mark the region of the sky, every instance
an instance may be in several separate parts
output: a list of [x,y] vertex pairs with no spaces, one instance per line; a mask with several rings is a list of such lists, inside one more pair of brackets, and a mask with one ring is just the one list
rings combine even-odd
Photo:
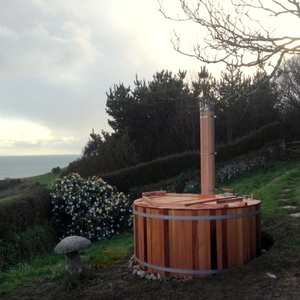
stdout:
[[175,73],[179,70],[200,70],[200,64],[197,60],[181,55],[174,50],[170,40],[174,23],[165,19],[158,10],[158,2],[154,0],[84,0],[0,0],[0,155],[80,154],[86,144],[93,129],[97,133],[111,130],[108,124],[108,116],[105,111],[106,105],[106,92],[116,84],[123,83],[127,86],[132,86],[136,76],[147,81],[151,80],[155,73],[164,69]]
[[[174,50],[170,40],[173,31],[179,28],[190,40],[197,41],[197,35],[188,24],[173,22],[164,18],[158,10],[158,0],[12,0],[0,0],[0,155],[27,155],[72,154],[80,155],[89,138],[90,132],[112,131],[107,122],[109,117],[106,113],[106,92],[116,84],[124,83],[125,86],[132,86],[136,76],[149,82],[155,73],[164,70],[169,70],[176,74],[178,70],[187,70],[191,77],[197,73],[202,65],[198,60],[178,53]],[[169,12],[179,11],[179,1],[165,0],[173,6],[167,7]],[[212,74],[221,67],[208,67]]]

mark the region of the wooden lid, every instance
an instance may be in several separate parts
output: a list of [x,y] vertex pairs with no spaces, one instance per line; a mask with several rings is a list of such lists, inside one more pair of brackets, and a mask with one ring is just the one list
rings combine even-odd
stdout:
[[142,194],[142,198],[135,200],[134,204],[138,206],[153,208],[176,209],[192,210],[195,209],[199,210],[212,209],[218,209],[239,208],[247,206],[251,206],[259,204],[261,202],[259,200],[251,199],[245,199],[241,197],[237,196],[233,194],[226,194],[216,195],[188,194],[168,193],[165,191],[154,191],[150,192],[146,192]]

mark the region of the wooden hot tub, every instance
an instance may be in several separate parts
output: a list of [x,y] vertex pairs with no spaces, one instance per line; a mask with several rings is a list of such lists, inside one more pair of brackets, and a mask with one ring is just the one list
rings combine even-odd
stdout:
[[182,277],[202,277],[206,275],[215,274],[227,269],[245,264],[259,255],[261,250],[260,207],[260,201],[253,199],[246,199],[232,195],[214,195],[210,198],[201,194],[174,194],[160,191],[143,193],[142,198],[135,200],[133,205],[134,223],[134,255],[141,268],[152,273],[158,273],[165,276]]

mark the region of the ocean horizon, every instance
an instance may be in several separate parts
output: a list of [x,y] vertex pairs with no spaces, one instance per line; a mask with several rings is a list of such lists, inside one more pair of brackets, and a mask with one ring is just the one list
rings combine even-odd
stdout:
[[7,178],[15,179],[16,178],[23,178],[35,176],[50,173],[53,168],[58,167],[63,168],[68,166],[72,162],[79,158],[82,155],[29,155],[23,156],[0,156],[0,180],[3,180]]

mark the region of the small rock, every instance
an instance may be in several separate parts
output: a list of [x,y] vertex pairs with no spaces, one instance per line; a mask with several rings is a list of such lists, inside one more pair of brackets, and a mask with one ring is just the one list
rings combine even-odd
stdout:
[[147,278],[148,280],[152,280],[154,276],[154,274],[150,274]]
[[140,270],[140,266],[139,265],[135,265],[131,268],[135,269]]
[[147,274],[146,273],[146,272],[142,270],[138,270],[140,271],[137,271],[137,275],[141,277],[141,278],[145,278]]
[[132,274],[135,275],[137,274],[138,270],[137,269],[133,269]]
[[266,273],[267,276],[273,279],[277,279],[276,275],[270,273]]
[[128,264],[128,268],[132,268],[133,266],[133,261],[130,261]]
[[295,217],[300,217],[300,213],[299,212],[297,213],[290,214],[290,216]]

